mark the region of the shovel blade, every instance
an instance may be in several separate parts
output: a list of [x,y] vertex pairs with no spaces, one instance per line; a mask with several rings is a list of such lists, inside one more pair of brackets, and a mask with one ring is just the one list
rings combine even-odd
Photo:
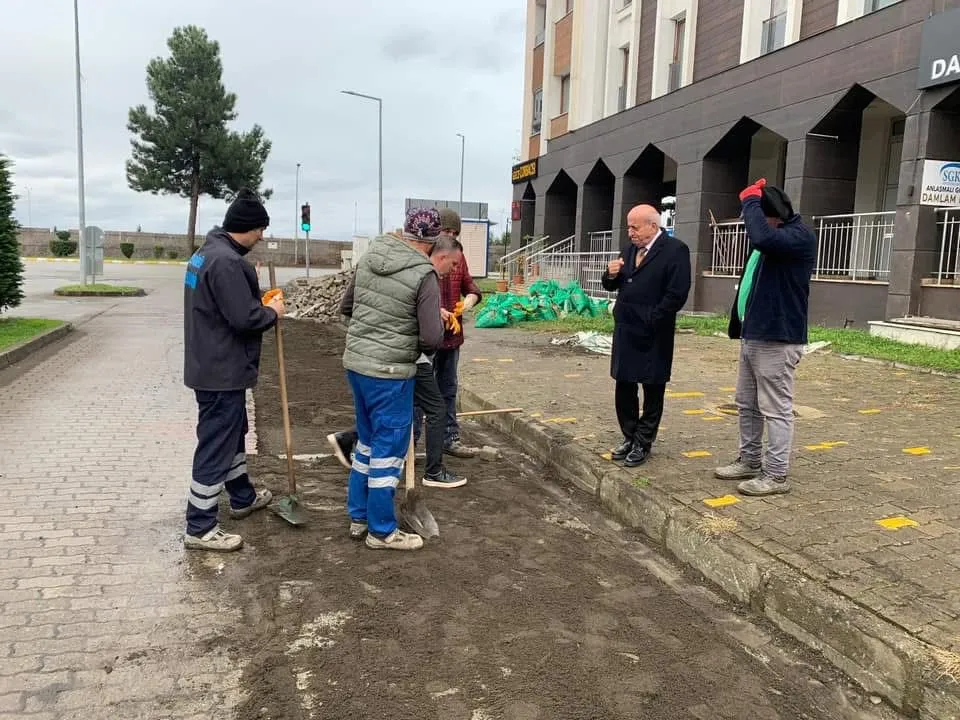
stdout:
[[418,490],[407,491],[400,507],[400,519],[409,529],[425,539],[439,537],[439,526],[433,515],[426,505]]
[[281,518],[293,525],[297,526],[306,524],[307,520],[307,515],[305,510],[295,495],[289,495],[280,498],[274,503],[270,505],[270,509]]

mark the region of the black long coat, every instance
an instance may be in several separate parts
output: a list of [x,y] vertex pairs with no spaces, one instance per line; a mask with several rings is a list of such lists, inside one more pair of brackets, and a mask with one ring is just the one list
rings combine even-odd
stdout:
[[689,248],[685,243],[662,230],[639,267],[634,266],[638,249],[632,244],[622,249],[620,256],[624,261],[624,266],[616,277],[608,277],[605,271],[602,280],[603,287],[609,291],[618,291],[613,313],[615,323],[610,374],[616,381],[649,384],[665,384],[670,381],[673,359],[676,315],[686,303],[691,285],[691,265]]

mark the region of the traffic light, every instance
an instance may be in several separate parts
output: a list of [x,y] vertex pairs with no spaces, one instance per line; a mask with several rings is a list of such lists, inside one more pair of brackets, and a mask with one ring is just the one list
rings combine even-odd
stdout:
[[305,232],[309,232],[311,228],[310,206],[308,203],[301,206],[301,229]]

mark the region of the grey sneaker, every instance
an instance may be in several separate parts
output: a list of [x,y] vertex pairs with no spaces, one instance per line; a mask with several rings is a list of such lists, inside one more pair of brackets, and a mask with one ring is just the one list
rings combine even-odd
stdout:
[[358,521],[351,521],[349,532],[350,538],[354,540],[362,540],[368,534],[368,526],[366,522]]
[[715,468],[715,477],[726,480],[746,480],[758,477],[761,473],[761,464],[751,465],[744,462],[738,457],[736,461],[726,466]]
[[216,526],[203,536],[194,536],[187,534],[184,538],[184,544],[185,548],[211,551],[218,552],[230,552],[238,550],[242,547],[243,541],[241,535],[225,533],[219,526]]
[[231,508],[229,512],[230,517],[234,519],[243,519],[251,514],[268,506],[273,497],[271,491],[267,489],[257,491],[255,500],[249,507],[238,509]]
[[423,544],[423,540],[420,536],[413,533],[408,533],[398,530],[396,530],[385,538],[380,538],[368,533],[366,537],[365,543],[368,548],[375,549],[406,550],[416,550],[422,548]]
[[760,476],[743,482],[738,485],[738,490],[741,494],[749,496],[763,496],[788,493],[791,489],[786,477],[777,477],[762,473]]
[[467,483],[466,478],[461,478],[449,472],[446,468],[442,468],[439,474],[435,476],[425,475],[422,480],[422,484],[427,487],[446,488],[454,488],[461,487]]
[[474,458],[477,454],[477,449],[466,446],[458,439],[455,439],[444,445],[444,452],[455,457],[465,459]]

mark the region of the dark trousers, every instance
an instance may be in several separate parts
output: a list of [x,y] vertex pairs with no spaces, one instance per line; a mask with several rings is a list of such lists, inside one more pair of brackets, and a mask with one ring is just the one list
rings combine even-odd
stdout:
[[419,441],[421,426],[425,415],[426,423],[426,475],[435,476],[441,472],[442,466],[446,413],[444,401],[439,389],[432,365],[427,363],[417,364],[417,372],[414,385],[414,428],[415,442]]
[[643,384],[643,413],[640,415],[639,388],[638,383],[624,382],[617,381],[615,389],[615,405],[619,424],[625,440],[630,440],[649,450],[656,438],[663,412],[665,389],[665,384]]
[[232,509],[240,509],[250,506],[256,499],[256,494],[247,472],[245,449],[245,436],[248,430],[245,390],[217,392],[195,391],[198,405],[197,446],[194,454],[192,476],[186,514],[187,533],[196,536],[203,536],[217,525],[220,493],[226,488]]
[[460,429],[456,414],[456,403],[458,387],[458,368],[460,348],[445,350],[440,350],[436,353],[434,361],[434,369],[440,393],[444,401],[446,414],[445,423],[444,444],[448,445],[460,438]]

